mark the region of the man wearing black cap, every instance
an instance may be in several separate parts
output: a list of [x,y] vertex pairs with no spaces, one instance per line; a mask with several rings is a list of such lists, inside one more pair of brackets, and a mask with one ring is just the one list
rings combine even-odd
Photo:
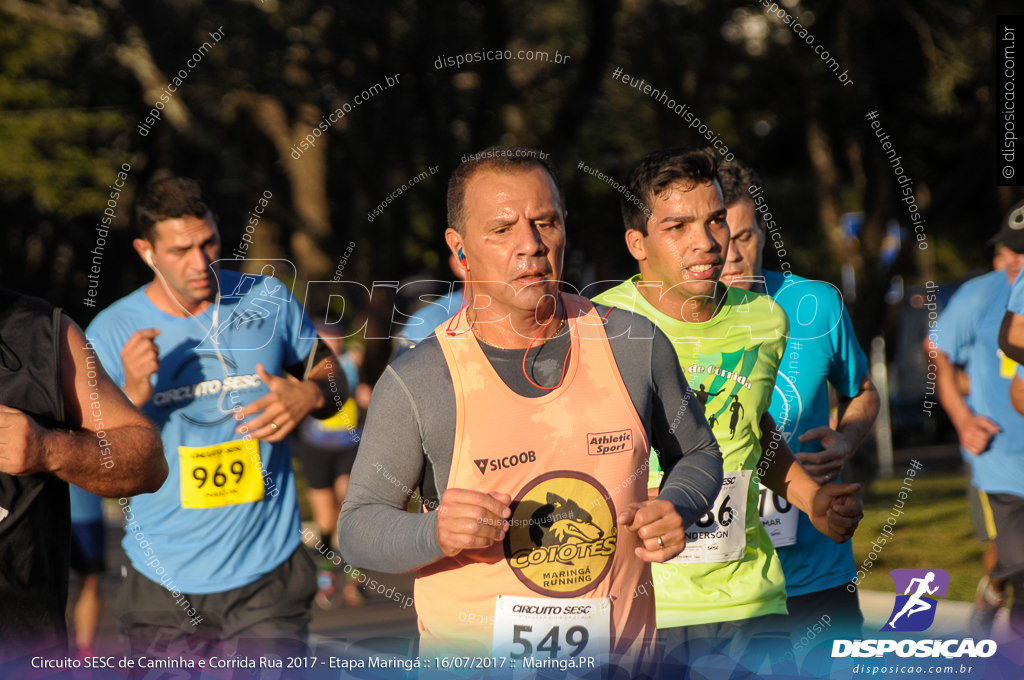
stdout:
[[[972,483],[982,492],[994,522],[998,561],[991,575],[990,592],[982,593],[993,605],[1000,602],[1004,585],[1008,582],[1015,590],[1015,602],[1011,611],[1011,626],[1017,635],[1024,635],[1024,418],[1014,410],[1007,397],[1017,365],[998,348],[999,331],[1013,283],[1024,264],[1024,205],[1023,201],[1013,206],[1003,218],[999,232],[988,242],[995,245],[1005,267],[967,281],[956,292],[929,334],[928,356],[936,365],[938,397],[958,433],[962,451],[972,470]],[[972,386],[965,398],[957,388],[954,366],[965,366]]]
[[[1013,382],[1011,388],[1011,396],[1014,406],[1020,413],[1024,414],[1024,371],[1021,367],[1024,362],[1024,278],[1019,277],[1012,289],[1000,330],[999,337],[999,345],[1005,356],[1018,364],[1018,376]],[[1002,238],[1004,243],[1009,245],[1006,252],[1024,252],[1024,203],[1023,199],[1011,208],[1000,232],[992,241]]]

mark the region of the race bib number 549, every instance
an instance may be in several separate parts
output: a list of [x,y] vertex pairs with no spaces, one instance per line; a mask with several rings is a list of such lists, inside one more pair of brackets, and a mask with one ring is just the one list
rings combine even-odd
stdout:
[[499,595],[496,599],[494,620],[493,651],[495,655],[514,659],[528,657],[543,659],[568,659],[583,656],[606,660],[609,648],[611,613],[610,598],[530,598]]
[[211,508],[260,501],[264,499],[264,481],[262,476],[258,441],[241,439],[205,447],[179,447],[181,498],[182,508]]

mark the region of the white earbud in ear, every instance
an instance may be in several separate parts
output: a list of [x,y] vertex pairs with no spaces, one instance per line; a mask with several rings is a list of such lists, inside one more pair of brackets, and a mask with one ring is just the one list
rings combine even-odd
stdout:
[[145,260],[150,267],[155,269],[155,266],[153,262],[152,254],[152,250],[147,250],[145,254]]

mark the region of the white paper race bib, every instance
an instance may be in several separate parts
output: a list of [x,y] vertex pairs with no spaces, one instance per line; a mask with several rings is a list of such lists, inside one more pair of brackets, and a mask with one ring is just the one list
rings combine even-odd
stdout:
[[779,496],[761,484],[758,509],[761,521],[772,542],[773,546],[777,548],[796,544],[799,511],[784,498]]
[[752,474],[751,470],[725,472],[722,488],[711,509],[694,524],[686,528],[686,546],[682,553],[668,562],[679,564],[712,563],[733,561],[742,558],[746,543],[745,525],[747,494]]
[[[497,595],[495,607],[493,641],[493,655],[514,659],[531,658],[540,662],[556,659],[578,659],[595,658],[597,664],[607,664],[610,638],[611,608],[610,598],[532,598]],[[517,663],[516,667],[521,669],[531,664]]]

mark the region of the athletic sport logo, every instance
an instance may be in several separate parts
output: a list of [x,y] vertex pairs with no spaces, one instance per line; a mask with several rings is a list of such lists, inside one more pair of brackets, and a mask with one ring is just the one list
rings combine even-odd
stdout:
[[572,471],[559,471],[545,474],[534,480],[523,489],[512,504],[512,515],[504,542],[505,556],[517,577],[534,592],[553,597],[576,597],[591,590],[607,575],[615,550],[617,535],[615,520],[616,514],[609,496],[599,482],[588,475]]
[[626,429],[618,431],[599,433],[590,433],[587,435],[588,449],[588,454],[592,456],[599,455],[604,455],[629,451],[633,450],[632,435],[632,429]]
[[885,631],[918,632],[924,631],[933,624],[937,607],[937,598],[945,598],[950,577],[944,569],[897,569],[889,571],[895,583],[897,596],[892,612],[887,622],[880,630]]

